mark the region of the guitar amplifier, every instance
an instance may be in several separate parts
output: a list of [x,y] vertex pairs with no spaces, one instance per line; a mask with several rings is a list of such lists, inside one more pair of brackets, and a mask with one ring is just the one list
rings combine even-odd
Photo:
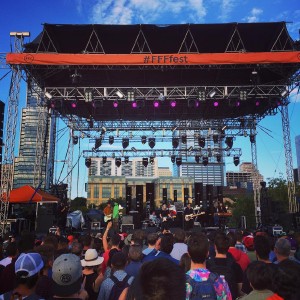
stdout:
[[129,233],[134,230],[134,224],[122,224],[121,227],[121,232]]

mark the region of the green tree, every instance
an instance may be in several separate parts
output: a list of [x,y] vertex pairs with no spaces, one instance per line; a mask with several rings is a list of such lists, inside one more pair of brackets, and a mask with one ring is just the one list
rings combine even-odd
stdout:
[[287,182],[282,176],[278,178],[267,179],[269,180],[267,190],[267,194],[269,198],[272,202],[274,202],[272,206],[274,208],[279,208],[282,212],[287,213],[288,211],[288,203],[289,205],[288,194]]
[[71,209],[72,211],[79,210],[83,212],[84,214],[87,210],[87,199],[83,197],[77,197],[75,198],[71,201],[70,209]]

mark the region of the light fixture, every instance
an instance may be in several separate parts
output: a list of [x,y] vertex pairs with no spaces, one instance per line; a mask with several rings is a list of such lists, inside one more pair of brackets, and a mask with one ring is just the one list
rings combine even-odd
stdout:
[[206,100],[206,96],[205,91],[199,91],[198,96],[199,101],[201,101],[201,102]]
[[102,164],[106,164],[107,160],[107,158],[108,157],[104,156],[102,158]]
[[219,102],[218,101],[214,101],[213,104],[214,107],[218,107],[219,106]]
[[87,88],[84,90],[84,94],[85,102],[92,102],[93,98],[93,89],[91,88]]
[[154,156],[150,156],[150,164],[154,164]]
[[160,104],[158,100],[154,100],[153,104],[154,108],[158,108]]
[[288,91],[285,89],[280,93],[281,97],[285,98],[284,97],[288,94]]
[[232,149],[233,145],[233,137],[226,137],[225,142],[225,143],[227,146],[227,150],[230,149]]
[[88,168],[90,168],[91,164],[91,158],[86,158],[85,161],[85,166]]
[[137,108],[137,103],[138,102],[134,101],[132,103],[132,108]]
[[253,143],[255,143],[255,135],[254,134],[250,134],[249,139],[250,137],[250,142]]
[[173,148],[175,148],[176,149],[179,145],[179,139],[175,137],[173,137],[172,140],[172,144]]
[[217,162],[220,163],[222,158],[221,154],[217,154],[216,157]]
[[109,143],[111,146],[114,142],[114,136],[109,136]]
[[134,152],[137,152],[137,149],[134,147],[133,147],[130,149]]
[[70,76],[71,78],[72,84],[76,85],[80,82],[81,76],[82,78],[81,74],[78,73],[77,68],[74,73]]
[[240,100],[243,101],[247,100],[247,91],[245,90],[240,90]]
[[148,144],[151,149],[154,148],[156,143],[155,142],[155,138],[149,138],[148,140]]
[[237,166],[238,166],[240,162],[240,158],[238,156],[234,156],[233,161],[234,165]]
[[240,101],[237,99],[229,99],[229,106],[232,107],[239,107],[240,105]]
[[117,108],[119,104],[118,101],[119,100],[114,100],[113,103],[113,107],[116,108]]
[[144,134],[142,137],[141,135],[141,142],[142,144],[146,144],[147,140],[147,138]]
[[134,101],[135,99],[135,95],[134,91],[128,91],[127,94],[127,101]]
[[199,155],[195,155],[195,159],[196,163],[199,163],[200,161],[200,156]]
[[159,96],[158,97],[159,102],[160,101],[164,101],[165,99],[165,97],[161,92]]
[[121,99],[124,98],[124,94],[118,90],[114,93]]
[[194,151],[192,150],[194,149],[193,146],[191,146],[188,148],[188,152]]
[[179,166],[182,164],[182,158],[180,157],[176,157],[176,165]]
[[195,108],[199,107],[199,101],[196,99],[189,99],[188,102],[188,108]]
[[182,144],[186,144],[187,142],[187,134],[186,136],[185,134],[181,136],[181,140]]
[[78,142],[78,136],[72,136],[72,141],[75,146]]
[[115,159],[115,165],[118,167],[120,167],[122,162],[121,163],[121,159],[122,158],[118,157],[116,158]]
[[257,108],[260,104],[260,101],[258,100],[255,101],[255,105]]
[[146,168],[148,165],[148,158],[143,158],[142,161],[143,166]]
[[202,164],[205,166],[209,165],[208,164],[208,158],[209,157],[206,156],[202,157]]
[[129,145],[129,138],[123,138],[122,141],[122,145],[123,149],[126,149]]
[[203,137],[199,137],[198,139],[198,143],[201,148],[204,148],[205,146],[205,138]]
[[124,163],[127,164],[129,163],[129,158],[130,157],[126,156],[124,158]]
[[176,100],[172,100],[170,101],[170,105],[172,108],[176,107],[176,103],[177,105]]
[[102,144],[102,139],[101,138],[97,138],[96,137],[95,142],[94,150],[98,149]]
[[176,156],[175,155],[171,155],[171,161],[174,165],[176,158]]
[[211,99],[212,98],[216,95],[216,91],[214,89],[210,91],[208,95]]
[[71,102],[71,106],[74,110],[77,106],[77,100],[72,100]]
[[53,96],[48,92],[44,92],[46,93],[44,94],[46,98],[50,100],[50,98],[51,100]]

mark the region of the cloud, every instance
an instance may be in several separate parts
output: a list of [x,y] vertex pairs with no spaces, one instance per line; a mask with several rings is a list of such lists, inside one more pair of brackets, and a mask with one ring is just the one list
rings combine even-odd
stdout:
[[79,14],[83,13],[82,12],[82,0],[76,0],[75,3],[76,9]]
[[244,18],[243,20],[247,21],[249,23],[257,22],[259,21],[259,17],[263,12],[263,10],[258,8],[253,8],[251,11],[250,15]]
[[300,96],[299,92],[300,92],[298,88],[295,88],[290,94],[289,99],[291,103],[300,103]]
[[229,17],[231,12],[236,4],[233,0],[221,0],[221,6],[220,4],[221,12],[221,13],[219,17],[217,18],[223,21],[227,20]]

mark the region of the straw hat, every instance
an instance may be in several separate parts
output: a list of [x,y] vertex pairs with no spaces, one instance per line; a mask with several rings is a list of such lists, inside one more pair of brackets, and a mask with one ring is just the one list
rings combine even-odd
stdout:
[[99,257],[97,252],[96,249],[88,249],[85,254],[85,257],[81,262],[82,267],[91,266],[96,266],[101,264],[104,260],[104,258],[103,257]]

